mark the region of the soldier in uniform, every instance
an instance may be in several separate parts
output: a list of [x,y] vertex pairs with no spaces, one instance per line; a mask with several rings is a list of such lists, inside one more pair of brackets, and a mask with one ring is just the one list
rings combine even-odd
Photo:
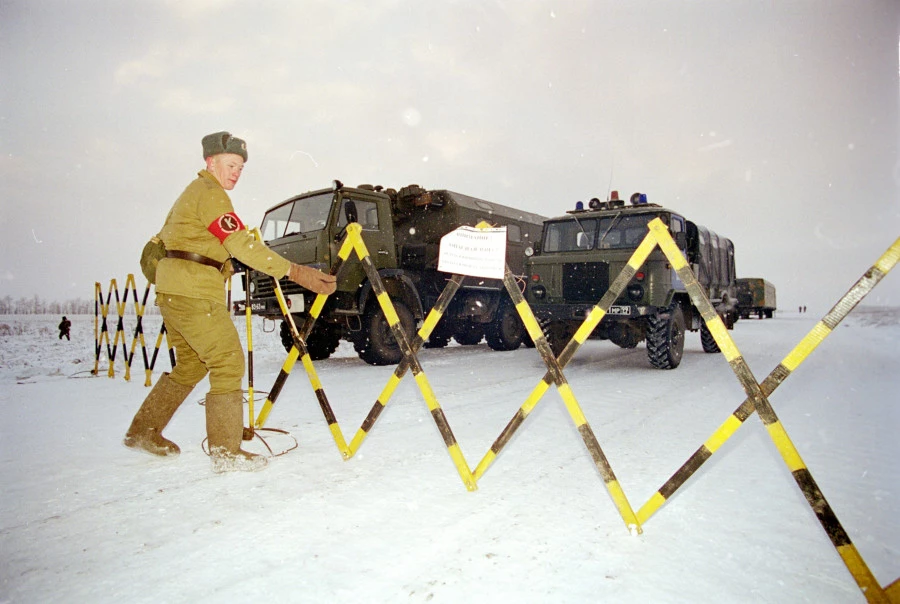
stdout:
[[241,344],[226,304],[224,282],[231,273],[230,258],[276,278],[285,277],[316,293],[332,294],[336,289],[335,277],[312,268],[291,263],[254,238],[236,214],[227,193],[236,185],[248,156],[245,142],[224,131],[203,137],[202,147],[206,165],[175,202],[159,235],[167,249],[166,257],[159,261],[156,272],[156,302],[160,309],[170,341],[175,346],[177,362],[172,372],[161,376],[136,414],[124,440],[126,446],[161,456],[180,454],[178,445],[162,436],[162,431],[196,384],[209,374],[209,391],[205,400],[207,437],[214,471],[255,470],[266,465],[267,458],[242,451],[244,357]]

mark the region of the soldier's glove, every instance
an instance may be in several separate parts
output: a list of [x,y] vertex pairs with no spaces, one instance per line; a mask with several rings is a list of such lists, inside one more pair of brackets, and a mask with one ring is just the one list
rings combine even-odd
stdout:
[[287,276],[291,281],[309,290],[318,294],[331,294],[335,292],[336,288],[336,277],[307,266],[292,263]]

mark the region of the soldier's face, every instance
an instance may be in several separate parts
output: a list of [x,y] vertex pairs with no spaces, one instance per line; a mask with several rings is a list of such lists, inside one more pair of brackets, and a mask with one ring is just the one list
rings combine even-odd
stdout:
[[214,175],[225,190],[232,190],[237,183],[241,174],[244,164],[242,156],[230,153],[223,153],[207,158],[207,171]]

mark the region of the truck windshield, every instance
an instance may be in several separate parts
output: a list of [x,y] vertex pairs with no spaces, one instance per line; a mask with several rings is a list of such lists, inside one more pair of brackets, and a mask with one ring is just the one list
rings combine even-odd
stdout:
[[652,214],[626,215],[617,214],[598,218],[586,218],[547,223],[544,235],[543,250],[547,252],[566,252],[593,249],[624,249],[635,248],[647,234],[649,221],[656,217]]
[[260,228],[264,240],[268,241],[291,235],[316,231],[324,229],[332,203],[332,193],[327,193],[306,198],[298,199],[275,208],[266,213]]

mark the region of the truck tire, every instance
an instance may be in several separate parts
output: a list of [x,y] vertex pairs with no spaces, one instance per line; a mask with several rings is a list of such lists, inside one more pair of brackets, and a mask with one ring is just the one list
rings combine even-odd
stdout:
[[460,324],[454,333],[453,338],[458,344],[467,346],[479,344],[484,336],[484,329],[483,325],[469,321],[465,321]]
[[[317,324],[314,327],[306,342],[307,350],[312,360],[323,360],[329,358],[337,348],[340,342],[340,334],[330,327]],[[280,335],[282,343],[286,351],[289,352],[293,346],[293,342],[288,325],[286,321],[282,321],[281,326]]]
[[447,330],[448,322],[446,318],[442,318],[435,327],[428,339],[423,345],[424,348],[429,349],[437,349],[446,347],[452,337],[452,333]]
[[496,351],[509,351],[518,349],[522,343],[525,333],[525,328],[515,308],[510,301],[501,301],[493,321],[485,327],[485,338],[490,348]]
[[703,350],[707,353],[716,353],[720,352],[720,349],[712,334],[707,327],[705,323],[703,323],[700,330],[700,336]]
[[[354,347],[360,359],[371,365],[391,365],[399,363],[403,355],[382,309],[376,302],[372,302],[363,317],[361,333],[357,337],[354,343]],[[392,299],[394,307],[407,338],[411,338],[414,334],[415,324],[412,313],[404,303],[398,300]]]
[[554,355],[558,356],[569,342],[576,331],[568,322],[560,321],[547,321],[541,323],[545,338],[553,351]]
[[684,315],[680,305],[676,302],[665,315],[655,314],[648,317],[647,346],[648,359],[653,366],[660,369],[672,369],[677,368],[681,361],[683,354],[685,330],[685,324]]

